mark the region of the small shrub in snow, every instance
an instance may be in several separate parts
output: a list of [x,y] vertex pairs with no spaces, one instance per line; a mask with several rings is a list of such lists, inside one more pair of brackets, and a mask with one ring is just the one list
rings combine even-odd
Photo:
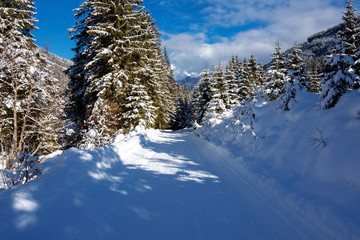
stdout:
[[252,107],[250,103],[244,106],[235,107],[230,110],[228,110],[221,114],[212,115],[208,115],[204,120],[202,126],[197,126],[196,133],[210,141],[219,141],[223,143],[228,142],[232,142],[240,146],[244,146],[250,152],[255,152],[260,147],[260,142],[254,131],[254,121],[255,115],[253,111]]
[[311,144],[313,146],[313,150],[324,149],[328,144],[328,138],[324,133],[324,128],[320,129],[321,128],[317,128],[316,132],[314,134],[307,137],[308,140]]
[[42,174],[42,166],[38,162],[38,157],[31,156],[25,153],[21,153],[18,158],[15,159],[12,163],[15,167],[11,170],[4,169],[0,171],[0,189],[9,189],[16,185],[23,184],[35,179]]

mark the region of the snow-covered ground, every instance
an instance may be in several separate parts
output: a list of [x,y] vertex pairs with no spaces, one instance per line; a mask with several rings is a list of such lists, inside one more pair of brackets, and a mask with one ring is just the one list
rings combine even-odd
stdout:
[[[265,184],[267,189],[271,189],[282,196],[282,203],[306,213],[308,222],[323,223],[337,231],[352,234],[355,239],[360,239],[360,97],[360,90],[354,90],[341,97],[340,101],[334,108],[327,110],[320,110],[319,95],[304,92],[299,92],[290,112],[279,111],[280,99],[264,106],[248,108],[239,107],[226,112],[217,118],[208,118],[204,125],[196,130],[198,134],[230,152],[235,156],[239,156],[238,160],[248,173],[257,179],[260,184]],[[347,235],[330,236],[323,239],[350,239]],[[311,216],[316,216],[313,220]]]
[[[205,125],[195,133],[191,130],[171,131],[146,130],[118,136],[113,144],[92,150],[69,149],[61,154],[56,153],[45,162],[44,174],[30,183],[0,192],[0,239],[215,239],[360,239],[360,166],[359,157],[360,115],[360,94],[355,91],[343,97],[335,109],[324,111],[318,109],[314,95],[302,94],[298,99],[298,103],[292,111],[287,113],[276,111],[276,102],[254,110],[255,117],[252,129],[250,119],[237,115],[237,110],[225,113],[225,118],[214,126]],[[312,145],[311,137],[317,137],[317,129],[322,130],[327,143],[325,147]]]

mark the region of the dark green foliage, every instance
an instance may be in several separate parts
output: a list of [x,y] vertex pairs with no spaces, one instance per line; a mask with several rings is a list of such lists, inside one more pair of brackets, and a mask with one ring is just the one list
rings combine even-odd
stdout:
[[321,85],[320,83],[322,78],[323,68],[324,70],[323,63],[324,62],[323,58],[317,58],[313,57],[306,60],[305,65],[306,79],[305,84],[308,91],[308,92],[313,93],[320,93],[321,91]]
[[[127,1],[113,0],[100,1],[96,0],[87,0],[76,12],[77,21],[74,28],[69,31],[76,42],[74,64],[68,71],[71,77],[71,93],[72,103],[69,113],[79,113],[74,117],[83,133],[83,138],[88,138],[87,132],[94,131],[103,144],[111,141],[115,134],[121,132],[125,133],[132,130],[139,125],[145,128],[168,128],[174,117],[177,99],[175,90],[177,86],[173,76],[167,51],[162,52],[160,42],[160,35],[156,25],[149,12],[144,9],[140,0],[131,0]],[[105,111],[117,114],[107,115]]]
[[334,107],[342,95],[348,90],[357,86],[359,81],[359,77],[356,73],[356,54],[359,50],[359,37],[360,31],[356,23],[356,11],[353,7],[353,0],[348,0],[347,2],[346,11],[343,16],[345,26],[344,30],[338,33],[338,43],[333,53],[328,58],[325,63],[324,74],[322,81],[322,90],[320,98],[322,109],[328,109]]

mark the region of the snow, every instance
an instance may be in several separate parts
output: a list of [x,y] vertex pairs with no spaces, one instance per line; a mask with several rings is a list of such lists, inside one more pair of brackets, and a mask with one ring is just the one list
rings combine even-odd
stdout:
[[[198,134],[230,151],[235,155],[242,156],[240,163],[254,176],[262,183],[269,184],[271,188],[282,194],[293,206],[299,205],[311,212],[307,214],[320,215],[324,220],[331,218],[342,223],[341,227],[334,223],[328,223],[328,225],[334,224],[334,228],[345,230],[353,234],[354,239],[359,238],[360,208],[359,202],[360,198],[360,164],[359,160],[360,150],[358,144],[360,133],[360,91],[353,90],[341,97],[339,102],[334,108],[327,110],[321,110],[317,99],[318,95],[307,93],[303,91],[298,93],[294,107],[291,111],[285,112],[278,109],[280,99],[261,107],[252,107],[255,115],[253,126],[245,121],[249,116],[242,113],[243,106],[226,112],[220,117],[221,121],[212,126],[209,118],[204,125],[196,130]],[[332,237],[328,239],[348,239],[352,237]]]
[[[17,186],[10,190],[0,192],[0,234],[3,239],[204,239],[360,239],[360,169],[358,144],[360,125],[360,92],[353,91],[344,95],[333,109],[321,110],[318,101],[318,96],[300,92],[291,111],[285,112],[278,110],[279,100],[260,107],[237,108],[223,113],[221,117],[200,127],[195,132],[191,129],[176,131],[145,130],[142,126],[127,135],[118,135],[113,144],[90,150],[71,149],[55,153],[44,161],[43,175],[25,185]],[[323,130],[323,135],[328,139],[326,147],[315,149],[309,140],[309,136],[317,137],[318,130]]]

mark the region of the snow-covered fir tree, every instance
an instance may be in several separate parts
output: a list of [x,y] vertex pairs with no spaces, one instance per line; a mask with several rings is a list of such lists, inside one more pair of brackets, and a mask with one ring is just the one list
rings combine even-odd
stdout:
[[250,93],[248,97],[246,98],[248,98],[254,95],[254,92],[257,88],[258,87],[262,85],[264,80],[264,71],[262,66],[260,65],[262,64],[258,64],[256,59],[254,55],[251,55],[248,63],[249,75],[249,81]]
[[357,84],[359,76],[355,74],[354,66],[355,62],[353,57],[357,50],[356,42],[359,37],[359,29],[356,25],[355,17],[356,15],[356,11],[353,7],[353,1],[348,0],[346,8],[347,10],[343,15],[345,27],[343,31],[339,31],[338,36],[338,43],[332,55],[329,56],[325,63],[324,76],[322,80],[322,90],[320,98],[321,102],[321,107],[324,109],[328,109],[334,107],[340,98],[347,90],[351,89]]
[[191,95],[186,83],[178,88],[178,102],[176,114],[174,119],[171,125],[171,128],[176,130],[179,129],[187,128],[192,126],[192,118]]
[[275,48],[275,52],[273,53],[271,65],[270,69],[268,70],[266,74],[265,85],[264,89],[267,96],[267,101],[273,101],[279,97],[280,95],[284,93],[284,86],[289,80],[285,63],[284,53],[281,50],[280,44],[277,40]]
[[2,1],[0,7],[0,103],[0,140],[2,159],[8,169],[28,165],[30,160],[35,161],[38,155],[51,152],[62,147],[60,140],[64,125],[62,90],[59,90],[60,86],[50,77],[45,60],[40,57],[35,50],[35,46],[31,30],[36,29],[35,25],[36,21],[34,17],[34,2],[29,0],[13,1]]
[[302,51],[297,43],[295,43],[288,57],[288,62],[287,66],[288,74],[293,82],[297,82],[300,88],[301,88],[305,87],[306,83],[305,82],[305,70],[304,61],[301,56],[302,55]]
[[288,65],[288,73],[287,71],[288,81],[284,85],[283,89],[284,93],[281,95],[281,99],[279,107],[282,111],[287,111],[291,110],[292,106],[295,102],[297,92],[301,89],[305,87],[305,78],[303,75],[303,61],[301,57],[301,50],[296,43],[291,50],[293,51],[289,54]]
[[[151,73],[149,81],[151,85],[148,88],[152,97],[154,104],[157,109],[155,113],[156,117],[155,122],[155,128],[163,129],[164,128],[169,128],[174,120],[175,115],[179,102],[178,103],[179,93],[179,85],[176,81],[173,74],[171,66],[169,57],[166,50],[162,53],[160,42],[157,42],[156,46],[152,48],[155,50],[154,54],[152,58],[153,64],[149,67]],[[159,39],[160,34],[157,31],[155,27],[157,39]]]
[[[82,137],[90,141],[93,135],[102,140],[97,145],[108,143],[119,132],[127,132],[140,125],[146,128],[156,127],[161,128],[168,127],[174,116],[176,98],[171,91],[174,87],[173,77],[169,77],[169,68],[161,50],[159,34],[156,25],[149,12],[141,5],[143,0],[108,0],[104,1],[88,0],[77,10],[77,20],[75,26],[69,31],[76,42],[74,65],[68,70],[71,77],[72,97],[72,113],[82,107],[86,111],[78,111],[78,123],[83,132]],[[104,114],[108,112],[115,114]],[[89,137],[88,132],[92,132]]]
[[226,93],[227,103],[226,103],[229,108],[235,106],[239,105],[240,101],[239,100],[239,96],[238,91],[239,93],[238,85],[235,73],[235,66],[229,61],[224,74],[224,81],[227,87],[226,88]]
[[205,115],[211,115],[223,113],[226,109],[226,105],[227,97],[226,93],[227,87],[225,84],[224,77],[224,72],[223,67],[221,63],[219,63],[215,69],[213,71],[212,78],[211,76],[210,83],[211,100],[207,103]]
[[305,64],[305,76],[306,74],[305,81],[305,85],[307,89],[308,92],[313,93],[320,93],[321,91],[321,84],[323,69],[323,62],[324,62],[323,58],[309,57],[311,58],[306,59]]
[[210,72],[208,69],[204,69],[202,73],[200,75],[200,79],[198,83],[195,87],[192,98],[191,103],[192,119],[200,125],[205,114],[206,110],[207,103],[211,100],[212,95],[211,90],[211,82],[210,84],[211,78]]
[[239,91],[240,101],[246,101],[246,99],[250,97],[252,93],[252,90],[250,80],[250,74],[251,69],[250,69],[248,60],[245,57],[241,65],[241,72],[239,80],[238,78]]

